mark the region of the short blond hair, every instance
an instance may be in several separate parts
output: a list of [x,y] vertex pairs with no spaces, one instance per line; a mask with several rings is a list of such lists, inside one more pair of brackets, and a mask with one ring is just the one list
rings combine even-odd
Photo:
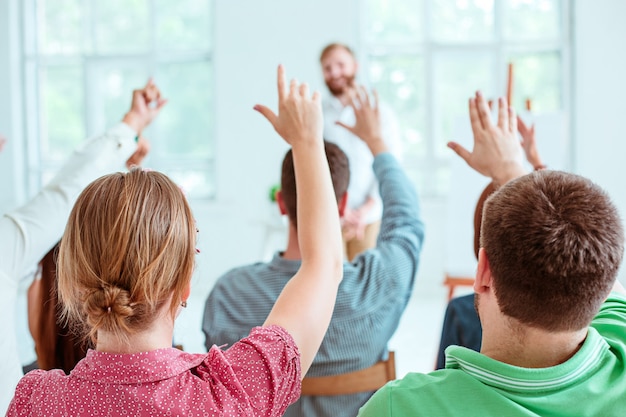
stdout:
[[128,173],[116,173],[99,178],[88,186],[80,195],[72,211],[59,249],[58,270],[58,288],[63,316],[76,324],[82,324],[86,335],[95,341],[98,330],[110,331],[122,340],[127,340],[130,334],[145,329],[153,322],[165,302],[170,302],[169,309],[173,319],[191,279],[195,263],[196,228],[191,210],[181,189],[166,176],[157,172],[135,169]]

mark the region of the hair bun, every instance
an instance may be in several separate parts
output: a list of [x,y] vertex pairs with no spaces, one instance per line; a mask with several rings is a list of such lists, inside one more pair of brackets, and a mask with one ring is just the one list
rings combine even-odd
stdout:
[[84,310],[89,324],[94,327],[102,327],[106,330],[110,330],[110,325],[112,325],[120,320],[124,320],[134,315],[134,308],[131,306],[130,295],[128,291],[119,287],[110,285],[104,285],[104,286],[89,293],[86,298],[84,304]]

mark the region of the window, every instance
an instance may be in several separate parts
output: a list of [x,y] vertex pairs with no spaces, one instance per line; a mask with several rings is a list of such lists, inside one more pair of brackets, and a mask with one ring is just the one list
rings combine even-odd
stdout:
[[452,139],[460,118],[467,118],[467,99],[479,88],[488,98],[505,95],[508,63],[514,63],[513,106],[523,111],[527,98],[531,100],[533,113],[568,111],[569,83],[569,53],[568,2],[556,0],[367,0],[363,36],[365,55],[361,60],[365,61],[370,84],[378,90],[381,97],[395,109],[403,135],[405,164],[410,175],[425,196],[446,196],[450,182],[449,158],[456,157],[445,145]]
[[141,87],[152,75],[169,103],[145,134],[152,144],[146,165],[168,174],[186,190],[191,198],[211,198],[215,195],[214,174],[213,118],[212,31],[212,5],[210,0],[106,0],[28,0],[22,2],[23,28],[23,59],[30,169],[30,190],[35,191],[52,176],[71,152],[84,138],[100,133],[120,120],[130,103],[132,89]]

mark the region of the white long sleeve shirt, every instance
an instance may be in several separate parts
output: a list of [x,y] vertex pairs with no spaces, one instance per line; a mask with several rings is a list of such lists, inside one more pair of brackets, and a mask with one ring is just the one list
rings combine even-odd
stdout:
[[103,175],[124,169],[125,162],[136,149],[135,137],[137,133],[124,123],[119,123],[101,136],[86,141],[70,158],[50,182],[31,200],[22,207],[0,217],[0,306],[5,312],[0,322],[0,415],[4,415],[13,396],[15,387],[22,376],[22,367],[18,353],[15,323],[15,308],[19,283],[25,272],[36,265],[40,260],[61,238],[70,212],[78,196],[89,183]]
[[[358,209],[371,197],[375,203],[370,211],[366,214],[365,223],[370,224],[380,220],[382,215],[382,204],[378,189],[378,185],[372,167],[374,159],[371,152],[365,143],[359,138],[346,129],[336,124],[338,120],[352,127],[355,123],[355,117],[353,109],[349,106],[344,106],[338,98],[332,97],[323,100],[324,132],[324,139],[339,146],[348,157],[350,170],[350,180],[348,188],[348,199],[347,206],[352,209]],[[382,136],[390,152],[400,160],[401,148],[400,132],[397,120],[391,109],[383,103],[379,103]]]

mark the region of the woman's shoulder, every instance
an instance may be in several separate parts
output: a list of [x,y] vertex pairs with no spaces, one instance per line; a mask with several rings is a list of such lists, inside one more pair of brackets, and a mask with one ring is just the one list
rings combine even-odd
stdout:
[[67,377],[63,371],[58,369],[48,371],[37,369],[27,373],[24,377],[21,378],[15,390],[15,394],[6,416],[18,415],[17,412],[22,411],[32,406],[31,401],[34,393],[46,390],[49,385],[55,381],[60,381]]

